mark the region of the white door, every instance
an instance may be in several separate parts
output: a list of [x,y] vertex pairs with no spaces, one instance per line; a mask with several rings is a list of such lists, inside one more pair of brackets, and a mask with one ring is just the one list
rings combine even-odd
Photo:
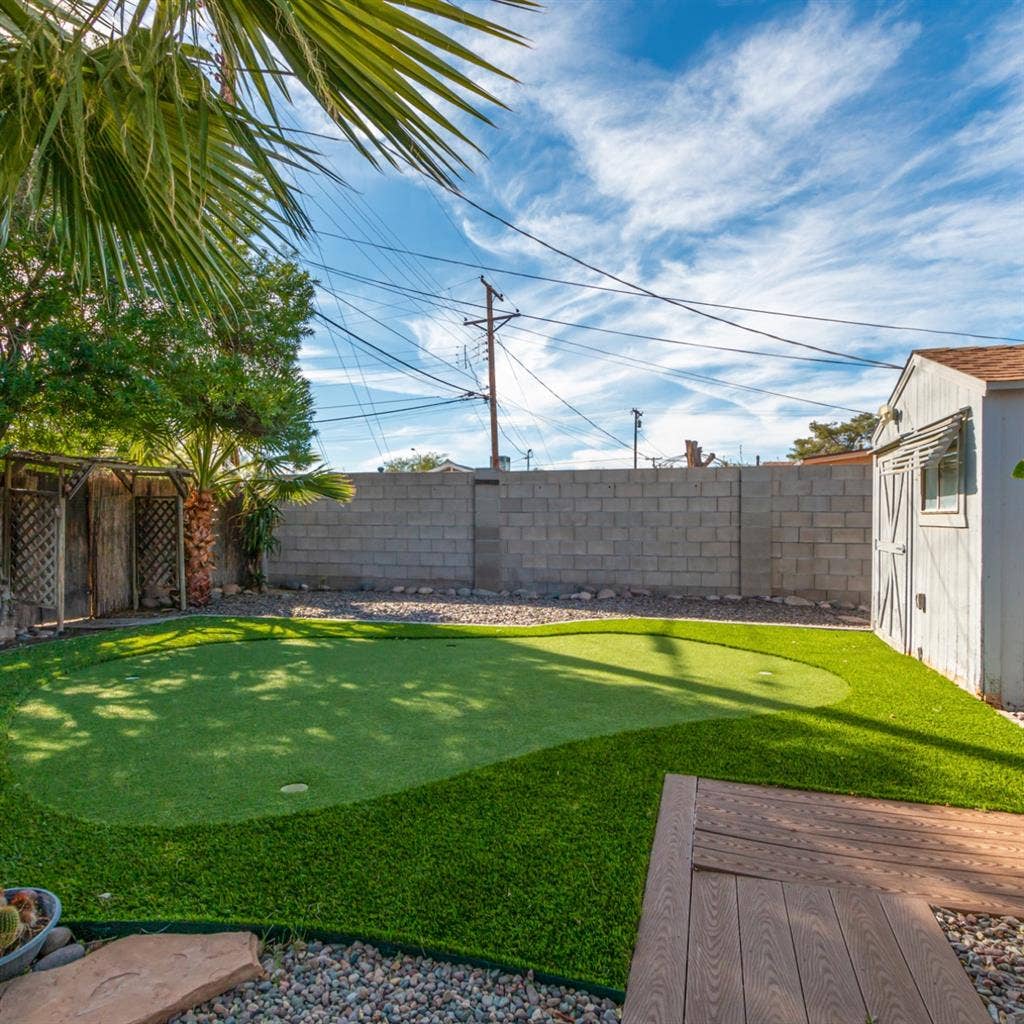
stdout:
[[904,653],[909,653],[911,641],[910,628],[910,534],[913,471],[886,473],[883,469],[879,476],[879,502],[876,522],[874,587],[875,629],[891,646]]

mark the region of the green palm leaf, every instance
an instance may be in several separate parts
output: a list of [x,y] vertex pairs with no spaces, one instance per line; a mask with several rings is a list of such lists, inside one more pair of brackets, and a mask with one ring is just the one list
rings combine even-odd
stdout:
[[[145,285],[205,311],[230,300],[234,278],[228,250],[253,244],[275,248],[283,239],[308,232],[309,223],[283,173],[286,166],[322,168],[311,150],[294,142],[280,126],[279,110],[297,84],[309,90],[355,149],[375,164],[405,165],[450,185],[475,147],[464,126],[467,119],[487,121],[480,106],[498,102],[473,76],[504,74],[451,34],[477,34],[520,44],[520,35],[444,0],[80,0],[0,0],[0,246],[16,203],[46,217],[80,283],[115,280]],[[515,7],[535,7],[533,0],[494,0]],[[217,86],[215,70],[223,69],[222,89]]]

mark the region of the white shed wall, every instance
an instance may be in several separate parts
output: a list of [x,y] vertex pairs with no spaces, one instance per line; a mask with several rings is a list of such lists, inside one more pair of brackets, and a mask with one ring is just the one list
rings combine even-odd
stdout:
[[985,399],[983,428],[985,439],[983,454],[983,473],[985,484],[983,535],[984,648],[983,671],[986,694],[1013,708],[1024,708],[1024,482],[1011,477],[1014,465],[1024,457],[1024,388],[1011,390],[992,390]]
[[[972,691],[980,693],[982,682],[981,490],[982,476],[977,458],[982,443],[981,382],[974,383],[933,363],[916,359],[902,389],[891,403],[901,414],[897,425],[888,424],[875,439],[876,448],[965,407],[972,409],[964,433],[965,465],[964,490],[966,526],[922,525],[919,509],[919,480],[916,472],[912,488],[910,575],[910,652],[938,671]],[[917,608],[916,596],[924,594],[924,609]],[[880,489],[874,488],[877,502]]]

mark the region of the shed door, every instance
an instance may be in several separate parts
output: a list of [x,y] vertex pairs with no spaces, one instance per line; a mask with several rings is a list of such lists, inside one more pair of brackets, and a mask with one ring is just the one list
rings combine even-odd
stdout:
[[909,652],[911,643],[909,594],[910,588],[910,556],[909,547],[913,473],[907,471],[888,473],[883,470],[879,476],[879,501],[875,550],[875,585],[876,631],[894,647],[905,654]]

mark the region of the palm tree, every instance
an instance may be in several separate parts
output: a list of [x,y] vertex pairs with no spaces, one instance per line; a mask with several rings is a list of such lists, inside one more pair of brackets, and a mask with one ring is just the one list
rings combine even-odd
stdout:
[[[480,106],[498,102],[471,74],[508,77],[454,35],[522,42],[519,34],[443,0],[34,0],[0,0],[0,248],[16,202],[45,215],[79,283],[110,278],[144,283],[199,310],[232,296],[231,239],[249,239],[254,246],[278,245],[291,235],[307,233],[310,225],[281,166],[323,169],[306,136],[287,130],[279,114],[296,88],[308,90],[351,145],[373,163],[412,168],[448,186],[455,181],[475,146],[458,121],[488,121]],[[492,0],[514,7],[534,7],[534,0]]]
[[[254,534],[266,550],[273,545],[273,528],[281,520],[279,505],[284,502],[305,504],[323,497],[346,503],[355,495],[350,479],[317,463],[311,453],[299,454],[247,449],[240,436],[211,422],[182,435],[149,440],[135,452],[145,460],[160,459],[192,473],[190,489],[184,504],[187,596],[190,604],[203,607],[210,600],[211,574],[215,566],[215,513],[233,498],[242,499],[243,539]],[[244,521],[247,515],[263,517],[250,532],[245,529]],[[249,542],[246,553],[251,558],[259,554]],[[258,539],[260,528],[264,532],[261,543]]]

